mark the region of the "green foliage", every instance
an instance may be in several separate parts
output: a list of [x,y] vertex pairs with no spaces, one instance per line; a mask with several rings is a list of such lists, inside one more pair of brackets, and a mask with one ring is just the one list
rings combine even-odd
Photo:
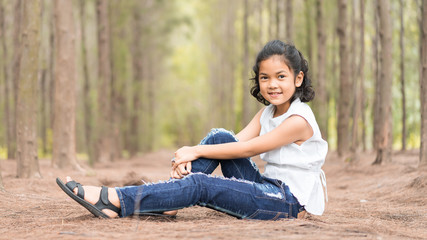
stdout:
[[[177,38],[174,42],[174,49],[169,60],[167,61],[166,65],[171,71],[166,75],[161,88],[163,89],[159,101],[161,104],[161,124],[163,129],[162,134],[164,141],[168,141],[166,146],[173,146],[179,144],[195,144],[200,135],[203,130],[206,119],[207,109],[207,101],[206,97],[209,92],[206,87],[208,79],[207,60],[201,46],[197,44],[197,39],[189,39]],[[193,28],[193,33],[196,37],[199,29]],[[188,26],[183,26],[185,33]]]
[[0,147],[0,160],[3,159],[7,159],[7,148],[5,147]]

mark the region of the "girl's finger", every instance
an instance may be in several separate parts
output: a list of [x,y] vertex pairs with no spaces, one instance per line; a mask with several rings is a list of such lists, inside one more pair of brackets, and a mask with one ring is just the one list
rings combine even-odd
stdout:
[[173,178],[176,179],[181,179],[181,178],[177,172],[178,171],[173,171]]
[[180,159],[179,160],[177,159],[176,158],[174,163],[177,167],[178,166],[184,162]]
[[180,168],[179,169],[179,165],[175,170],[180,177],[181,179],[183,176],[183,175]]
[[184,161],[175,159],[175,160],[173,168],[174,170],[184,163],[186,163]]
[[172,166],[172,170],[174,170],[174,172],[179,164],[178,165],[176,160],[175,162],[173,162]]
[[187,162],[186,165],[186,169],[189,175],[191,172],[192,165],[191,162]]
[[187,164],[182,164],[178,166],[179,172],[183,175],[187,175],[188,174],[186,170],[185,169],[185,165]]

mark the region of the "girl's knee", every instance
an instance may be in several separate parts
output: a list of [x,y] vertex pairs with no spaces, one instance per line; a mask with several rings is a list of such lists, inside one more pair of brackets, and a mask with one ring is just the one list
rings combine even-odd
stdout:
[[213,144],[217,144],[231,142],[236,142],[238,141],[233,132],[222,128],[216,128],[212,129],[205,139],[212,141],[209,143]]

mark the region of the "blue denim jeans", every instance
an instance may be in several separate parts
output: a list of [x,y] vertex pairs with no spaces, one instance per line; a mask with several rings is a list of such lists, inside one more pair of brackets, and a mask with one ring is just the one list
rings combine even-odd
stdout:
[[[201,158],[192,162],[192,173],[181,179],[173,179],[157,183],[150,183],[145,185],[116,188],[121,204],[121,218],[133,214],[154,212],[159,213],[166,211],[180,209],[196,205],[202,206],[217,210],[239,218],[246,219],[275,220],[283,218],[296,218],[298,213],[303,209],[291,192],[286,184],[279,180],[267,178],[261,175],[257,167],[250,158],[244,158],[228,160],[220,160]],[[199,144],[219,144],[237,141],[233,133],[222,129],[213,129]],[[210,175],[216,168],[220,165],[224,177]]]

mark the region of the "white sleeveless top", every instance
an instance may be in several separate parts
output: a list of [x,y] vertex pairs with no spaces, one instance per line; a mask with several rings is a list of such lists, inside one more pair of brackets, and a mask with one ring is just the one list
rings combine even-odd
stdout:
[[[273,118],[275,106],[271,104],[264,109],[260,119],[261,129],[260,136],[271,131],[282,123],[286,119],[293,115],[297,115],[302,117],[309,123],[312,128],[314,133],[312,137],[300,145],[292,143],[270,151],[260,155],[262,160],[266,161],[264,176],[280,180],[286,184],[302,206],[304,206],[306,211],[312,214],[319,215],[323,213],[325,206],[325,200],[327,201],[326,181],[324,173],[321,168],[324,163],[328,148],[327,142],[322,139],[320,131],[314,115],[310,107],[298,98],[292,102],[290,107],[287,112],[280,116]],[[324,186],[325,192],[323,190]]]

